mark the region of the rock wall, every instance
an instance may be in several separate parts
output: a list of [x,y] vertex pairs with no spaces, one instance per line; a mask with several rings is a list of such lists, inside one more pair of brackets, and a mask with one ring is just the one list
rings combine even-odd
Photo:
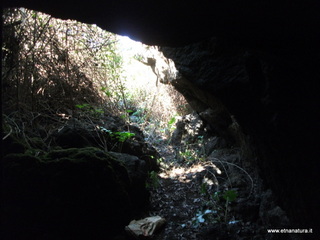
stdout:
[[315,117],[319,104],[316,87],[319,71],[315,66],[316,58],[311,52],[306,56],[298,52],[275,52],[258,50],[230,43],[224,39],[211,38],[205,41],[179,48],[162,48],[164,55],[173,60],[181,76],[175,80],[171,82],[178,90],[184,94],[194,109],[221,135],[226,138],[233,139],[230,131],[231,119],[230,114],[234,117],[244,130],[245,134],[250,136],[251,144],[254,148],[260,170],[267,187],[271,187],[275,192],[281,205],[298,225],[305,224],[310,226],[316,223],[317,200],[315,196],[317,189],[317,150],[315,145],[317,141],[315,131],[319,131],[319,126]]
[[1,233],[2,239],[100,239],[111,238],[122,230],[129,221],[132,213],[132,203],[130,195],[130,180],[126,168],[118,161],[110,155],[96,148],[71,148],[60,150],[55,150],[41,157],[36,157],[26,154],[9,154],[4,157],[3,162],[4,169],[3,173],[1,218],[3,224]]
[[[124,228],[132,218],[138,218],[149,205],[149,192],[146,186],[149,171],[158,169],[158,152],[144,141],[143,133],[138,127],[130,126],[131,131],[135,136],[122,142],[103,131],[93,131],[89,124],[74,119],[64,124],[60,122],[60,131],[54,131],[50,138],[48,145],[31,130],[27,132],[28,140],[17,133],[12,133],[3,137],[2,144],[1,206],[0,214],[3,227],[0,234],[3,239],[22,239],[116,239],[116,236],[123,235]],[[124,130],[124,122],[115,117],[105,116],[103,129],[111,129],[115,132]],[[104,150],[101,146],[102,139],[106,144]]]

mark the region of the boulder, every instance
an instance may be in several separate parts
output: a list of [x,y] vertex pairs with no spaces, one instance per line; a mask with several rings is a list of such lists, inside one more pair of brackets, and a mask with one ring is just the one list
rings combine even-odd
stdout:
[[132,204],[132,208],[140,210],[148,206],[149,193],[146,188],[146,183],[148,175],[148,169],[147,171],[146,161],[142,160],[135,156],[124,153],[112,152],[108,153],[119,161],[126,167],[130,181],[129,194],[131,198]]
[[[98,147],[108,151],[118,152],[136,156],[145,161],[147,169],[156,171],[160,169],[156,160],[160,158],[160,156],[156,149],[146,142],[142,131],[138,127],[131,125],[128,130],[123,120],[117,119],[117,117],[112,117],[110,116],[102,122],[97,122],[96,125],[101,127],[98,129],[94,128],[92,123],[89,124],[84,122],[70,120],[67,124],[57,131],[52,134],[52,138],[54,143],[53,145],[63,148],[75,148],[94,147]],[[118,139],[113,133],[120,133],[122,132],[129,132],[135,135],[128,138],[123,141]],[[77,124],[73,124],[74,121]]]
[[[78,149],[72,148],[51,151],[39,158],[25,154],[10,154],[4,157],[3,164],[3,171],[2,198],[3,202],[1,215],[3,221],[4,239],[107,239],[111,239],[114,235],[123,230],[133,216],[132,207],[133,203],[132,199],[137,199],[136,192],[130,190],[132,184],[133,175],[132,169],[130,175],[123,164],[122,157],[117,154],[112,155],[92,147]],[[146,203],[148,199],[146,194],[140,196]],[[136,191],[143,191],[145,186],[139,185],[135,188],[144,188]],[[135,160],[144,165],[141,161]]]
[[203,122],[199,116],[198,114],[194,113],[183,116],[181,119],[179,119],[176,124],[176,127],[172,135],[171,143],[174,145],[187,144],[192,144],[194,143],[205,134],[204,127],[205,127]]

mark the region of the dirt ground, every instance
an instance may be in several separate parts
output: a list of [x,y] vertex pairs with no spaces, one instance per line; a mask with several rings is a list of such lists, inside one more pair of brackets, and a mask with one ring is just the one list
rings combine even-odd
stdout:
[[266,232],[259,218],[259,212],[260,204],[257,202],[259,197],[255,195],[257,185],[254,178],[242,167],[241,158],[238,150],[232,149],[227,149],[221,150],[213,157],[191,162],[183,161],[177,163],[173,149],[168,148],[164,149],[159,149],[163,159],[158,177],[153,177],[153,184],[151,192],[151,209],[149,215],[154,216],[158,215],[166,219],[166,223],[164,227],[154,235],[152,239],[161,240],[190,240],[195,239],[199,240],[212,239],[266,239]]

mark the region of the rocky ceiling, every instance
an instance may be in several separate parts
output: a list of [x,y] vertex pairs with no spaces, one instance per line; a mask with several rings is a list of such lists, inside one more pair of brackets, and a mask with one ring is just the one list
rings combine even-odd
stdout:
[[128,0],[82,1],[58,0],[54,1],[26,0],[6,0],[3,7],[17,7],[22,6],[47,13],[63,19],[74,19],[88,23],[94,23],[106,30],[120,34],[128,35],[135,39],[151,45],[176,46],[194,42],[212,36],[223,36],[244,43],[249,43],[266,47],[283,46],[292,43],[304,43],[306,39],[313,41],[319,37],[319,1],[311,0],[302,1],[296,0],[287,1],[265,0],[234,0],[190,1],[186,2],[180,1],[132,1]]
[[[74,19],[87,23],[94,23],[109,31],[124,35],[151,45],[169,46],[174,48],[165,48],[165,54],[174,60],[178,68],[186,78],[181,80],[177,87],[188,93],[190,97],[205,105],[203,109],[215,103],[201,99],[205,96],[216,96],[239,121],[252,137],[260,159],[260,166],[267,187],[271,187],[282,201],[282,206],[300,225],[304,222],[306,227],[318,222],[319,199],[316,195],[319,190],[319,136],[319,104],[320,56],[320,1],[312,0],[223,0],[212,0],[209,4],[204,1],[194,1],[189,4],[182,1],[142,1],[120,0],[105,1],[33,0],[7,0],[3,7],[24,7],[44,12],[63,19]],[[201,89],[195,92],[194,87]],[[219,41],[212,40],[215,36]]]

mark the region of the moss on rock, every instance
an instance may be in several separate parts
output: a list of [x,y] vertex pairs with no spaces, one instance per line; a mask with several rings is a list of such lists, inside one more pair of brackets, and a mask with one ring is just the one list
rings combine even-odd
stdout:
[[5,239],[103,239],[122,229],[130,219],[131,204],[128,193],[129,180],[126,168],[113,157],[99,149],[90,147],[90,148],[54,150],[40,158],[24,154],[8,154],[4,159],[3,189],[4,205],[2,213],[5,225]]

